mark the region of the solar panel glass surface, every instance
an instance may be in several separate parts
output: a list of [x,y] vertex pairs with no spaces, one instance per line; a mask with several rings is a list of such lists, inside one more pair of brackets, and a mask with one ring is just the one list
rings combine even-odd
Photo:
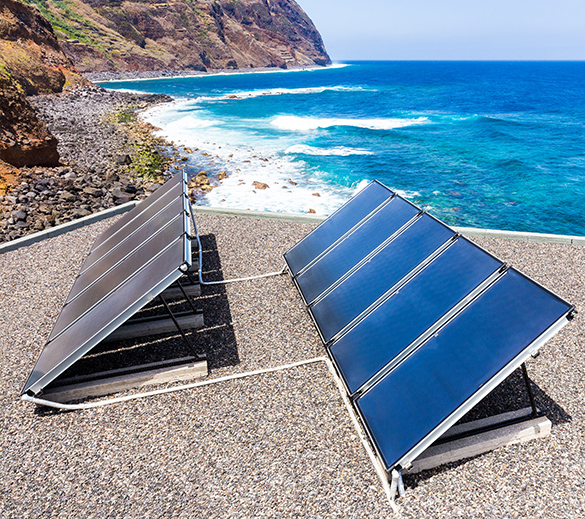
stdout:
[[449,425],[461,418],[459,408],[489,382],[498,382],[497,376],[507,365],[520,364],[522,354],[526,355],[534,341],[571,310],[571,306],[511,268],[442,329],[356,401],[358,407],[388,469],[393,467],[439,425],[445,421]]
[[[350,323],[420,264],[455,235],[454,231],[425,213],[403,232],[390,242],[376,255],[310,308],[312,314],[325,342],[329,342],[333,337]],[[354,242],[355,247],[361,246],[359,242]]]
[[354,393],[376,374],[395,359],[416,339],[452,309],[463,299],[502,267],[503,263],[462,237],[460,238],[397,292],[340,339],[330,346],[330,350],[350,393]]
[[179,236],[185,232],[184,224],[184,220],[181,215],[177,215],[175,206],[170,205],[150,220],[149,225],[144,226],[130,236],[119,246],[112,249],[104,256],[79,275],[76,279],[70,293],[67,298],[66,304],[72,300],[91,285],[95,283],[107,272],[153,237],[153,236],[167,227],[171,226],[170,232],[174,232],[175,237]]
[[135,218],[141,213],[145,211],[153,204],[171,190],[175,186],[182,183],[184,180],[183,174],[176,174],[161,186],[152,194],[147,198],[139,203],[131,210],[119,217],[116,222],[100,235],[96,239],[92,245],[91,251],[93,250],[117,232],[129,222]]
[[404,199],[397,196],[369,218],[346,239],[330,250],[315,263],[298,275],[296,279],[299,287],[307,303],[313,302],[316,297],[323,292],[377,248],[420,212],[418,208]]
[[123,244],[126,239],[143,226],[148,224],[154,216],[165,209],[169,204],[173,204],[177,208],[181,205],[181,209],[175,209],[176,213],[183,210],[185,203],[184,187],[180,184],[175,184],[164,196],[159,198],[145,210],[140,212],[130,221],[107,239],[93,249],[87,257],[80,272],[84,271],[96,262],[100,260],[113,249]]

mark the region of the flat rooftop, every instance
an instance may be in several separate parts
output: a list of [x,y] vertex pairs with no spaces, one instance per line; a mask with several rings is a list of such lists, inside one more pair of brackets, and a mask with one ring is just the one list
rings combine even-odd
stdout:
[[[393,514],[374,469],[358,437],[335,384],[323,362],[84,411],[66,412],[39,409],[18,397],[94,239],[115,220],[109,219],[0,255],[0,402],[0,517],[186,517],[315,517],[389,517]],[[585,517],[585,248],[571,245],[482,238],[472,240],[574,304],[581,313],[542,348],[540,355],[527,363],[537,403],[554,425],[550,437],[504,448],[474,458],[405,477],[406,496],[398,500],[404,518],[473,517]],[[189,334],[197,348],[206,353],[210,370],[209,379],[325,356],[324,349],[289,275],[282,276],[215,287],[203,287],[198,305],[203,307],[206,327]],[[315,225],[265,219],[196,215],[204,251],[205,279],[226,279],[281,270],[283,253],[308,233]],[[499,388],[486,405],[500,412],[517,397]]]

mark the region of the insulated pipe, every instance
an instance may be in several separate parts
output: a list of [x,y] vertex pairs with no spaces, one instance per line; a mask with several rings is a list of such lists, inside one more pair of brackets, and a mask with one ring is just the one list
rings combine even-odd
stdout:
[[246,281],[276,276],[284,274],[287,269],[286,264],[281,271],[273,272],[260,275],[226,280],[205,282],[203,279],[202,270],[202,247],[200,238],[193,214],[192,206],[189,204],[191,218],[195,232],[198,245],[198,255],[199,261],[198,272],[198,276],[200,284],[209,286],[214,285],[221,285],[236,282]]
[[209,380],[125,396],[101,401],[78,404],[66,404],[26,395],[21,396],[22,400],[42,406],[65,410],[85,410],[157,395],[164,394],[211,385],[222,382],[290,369],[301,366],[324,361],[335,382],[341,397],[351,418],[354,427],[373,465],[382,485],[383,489],[394,512],[398,514],[399,510],[394,501],[396,490],[391,491],[385,471],[380,461],[374,452],[365,434],[345,393],[341,382],[330,359],[326,357],[317,357],[306,360],[279,366],[230,375]]
[[311,359],[297,362],[285,365],[242,373],[235,374],[204,381],[198,382],[156,390],[95,402],[76,404],[66,404],[27,395],[26,394],[21,397],[23,400],[43,406],[66,410],[85,410],[147,397],[190,389],[215,384],[221,382],[232,380],[289,369],[300,366],[323,361],[327,359],[321,357]]

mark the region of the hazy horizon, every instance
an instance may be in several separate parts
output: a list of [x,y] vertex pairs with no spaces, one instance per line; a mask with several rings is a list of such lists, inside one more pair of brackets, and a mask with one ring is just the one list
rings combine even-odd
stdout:
[[399,61],[585,61],[585,32],[582,27],[585,16],[585,2],[578,0],[560,0],[555,4],[542,0],[529,2],[517,0],[494,0],[489,3],[474,4],[463,0],[445,0],[441,4],[428,0],[414,0],[410,2],[375,0],[362,0],[357,9],[355,3],[348,0],[298,0],[299,4],[312,19],[323,38],[327,50],[333,61],[384,60]]

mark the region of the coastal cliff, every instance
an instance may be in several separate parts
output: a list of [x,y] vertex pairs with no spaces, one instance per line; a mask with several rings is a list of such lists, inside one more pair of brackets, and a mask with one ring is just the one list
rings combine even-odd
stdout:
[[325,65],[330,62],[321,37],[311,20],[294,0],[172,0],[168,1],[148,0],[24,0],[30,4],[35,4],[52,25],[64,51],[80,72],[129,72],[177,70],[205,71],[210,70],[267,67],[291,67]]
[[59,161],[56,139],[38,118],[33,108],[28,102],[25,96],[43,93],[61,92],[66,86],[85,85],[90,83],[76,72],[66,55],[62,51],[50,24],[38,11],[15,0],[3,0],[0,5],[0,160],[17,167],[42,165],[47,166],[56,166]]

